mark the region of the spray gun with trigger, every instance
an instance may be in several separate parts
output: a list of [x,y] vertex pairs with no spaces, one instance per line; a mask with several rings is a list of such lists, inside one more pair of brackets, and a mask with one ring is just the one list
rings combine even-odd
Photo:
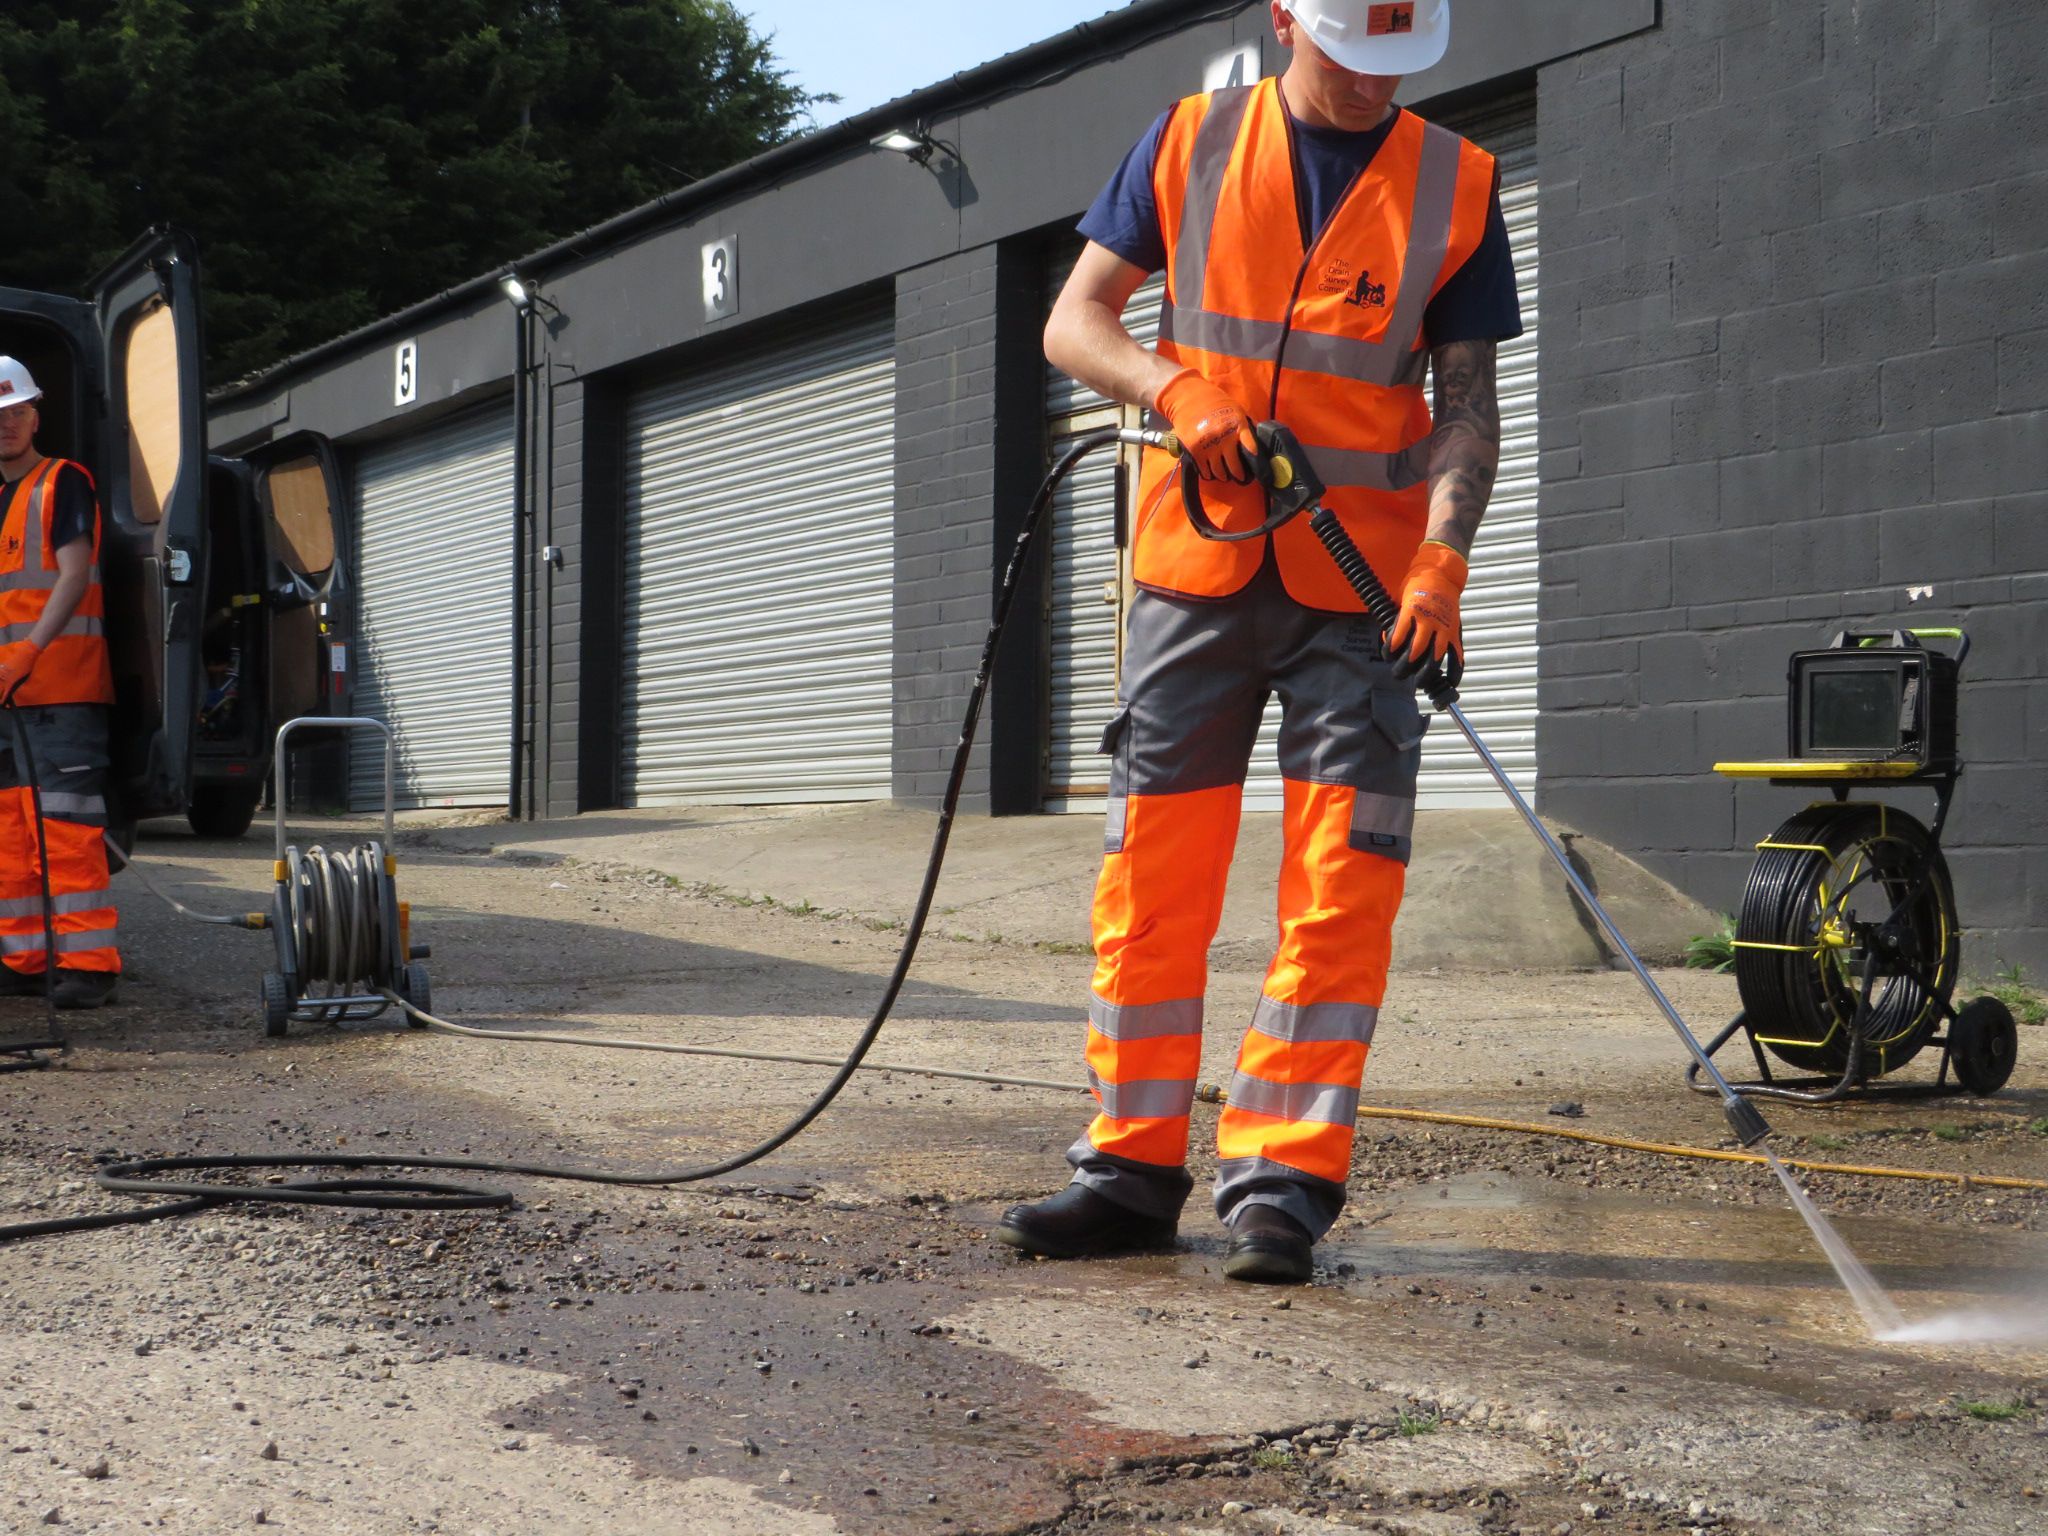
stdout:
[[[1214,524],[1202,504],[1198,470],[1192,455],[1181,455],[1180,470],[1184,509],[1196,532],[1205,539],[1234,543],[1270,534],[1302,513],[1384,636],[1397,625],[1399,609],[1334,512],[1322,504],[1326,488],[1296,436],[1282,424],[1268,421],[1253,429],[1259,452],[1253,466],[1267,496],[1267,517],[1255,528],[1227,531]],[[1541,842],[1719,1093],[1725,1117],[1740,1146],[1756,1146],[1772,1134],[1757,1108],[1730,1086],[1555,838],[1478,735],[1457,702],[1461,667],[1452,655],[1444,664],[1432,663],[1416,680],[1435,708],[1452,719],[1494,779]],[[1138,439],[1165,449],[1167,434],[1143,434]]]

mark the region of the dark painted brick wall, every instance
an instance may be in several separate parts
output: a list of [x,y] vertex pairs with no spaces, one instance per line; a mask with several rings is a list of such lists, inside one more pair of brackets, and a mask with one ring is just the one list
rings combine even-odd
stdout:
[[[1038,353],[1041,269],[1027,243],[983,247],[908,271],[897,278],[893,794],[901,802],[936,805],[943,792],[1004,569],[1039,472],[1042,362]],[[1039,661],[1043,558],[1024,574],[975,745],[962,805],[971,811],[1022,812],[1037,809],[1043,708]]]
[[2007,961],[2048,970],[2048,159],[2048,4],[2018,0],[1690,0],[1666,4],[1661,27],[1540,72],[1543,519],[1541,797],[1547,812],[1617,843],[1711,904],[1733,910],[1756,842],[1803,800],[1798,792],[1717,780],[1712,761],[1783,753],[1786,656],[1846,625],[1965,624],[1975,640],[1961,712],[1967,770],[1948,837],[1975,974]]

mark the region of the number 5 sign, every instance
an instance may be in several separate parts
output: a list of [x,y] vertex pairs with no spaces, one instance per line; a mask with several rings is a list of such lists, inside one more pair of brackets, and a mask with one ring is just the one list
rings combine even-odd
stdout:
[[408,405],[416,400],[418,387],[418,344],[416,340],[409,340],[397,346],[394,357],[394,404],[398,406]]
[[702,253],[702,282],[705,319],[707,323],[730,317],[738,312],[739,302],[736,251],[736,237],[730,236],[705,244]]

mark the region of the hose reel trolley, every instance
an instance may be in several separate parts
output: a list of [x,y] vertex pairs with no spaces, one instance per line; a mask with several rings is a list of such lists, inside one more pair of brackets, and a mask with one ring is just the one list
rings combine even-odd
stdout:
[[[276,951],[276,969],[265,974],[260,987],[265,1034],[282,1037],[292,1021],[334,1023],[375,1018],[391,1007],[393,994],[423,1011],[431,1011],[430,983],[424,961],[431,949],[410,942],[410,907],[398,898],[393,847],[395,742],[385,722],[367,718],[304,718],[282,726],[275,745],[276,799],[272,930]],[[383,743],[383,837],[338,850],[315,845],[303,852],[287,842],[287,742],[296,731],[322,729],[377,732]]]
[[[1860,1091],[1933,1045],[1943,1052],[1936,1080],[1899,1091],[1948,1092],[1951,1069],[1963,1089],[1984,1096],[2003,1088],[2016,1062],[2017,1028],[2006,1005],[1988,996],[1953,1007],[1960,957],[1960,918],[1940,839],[1963,766],[1957,747],[1957,694],[1970,640],[1960,629],[1838,633],[1826,648],[1794,653],[1789,668],[1789,759],[1715,765],[1723,776],[1828,791],[1831,797],[1797,812],[1759,845],[1738,916],[1734,949],[1741,1013],[1707,1046],[1710,1054],[1745,1033],[1760,1074],[1745,1094],[1827,1103]],[[1932,827],[1890,802],[1853,796],[1881,787],[1928,787],[1936,799]],[[1782,1084],[1772,1076],[1771,1057],[1809,1076]]]

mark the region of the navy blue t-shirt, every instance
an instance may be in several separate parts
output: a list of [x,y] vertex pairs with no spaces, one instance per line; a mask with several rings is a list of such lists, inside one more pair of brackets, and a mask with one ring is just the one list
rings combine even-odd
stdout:
[[[1511,339],[1524,333],[1510,245],[1496,185],[1483,238],[1469,259],[1447,279],[1426,308],[1423,329],[1426,346],[1435,347],[1461,341]],[[1083,236],[1150,274],[1162,270],[1166,262],[1166,243],[1160,227],[1153,178],[1160,144],[1175,109],[1169,107],[1127,157],[1078,226]],[[1321,232],[1364,165],[1377,153],[1399,118],[1396,112],[1375,128],[1364,132],[1314,128],[1293,119],[1298,194],[1305,202],[1304,221],[1312,235]]]

